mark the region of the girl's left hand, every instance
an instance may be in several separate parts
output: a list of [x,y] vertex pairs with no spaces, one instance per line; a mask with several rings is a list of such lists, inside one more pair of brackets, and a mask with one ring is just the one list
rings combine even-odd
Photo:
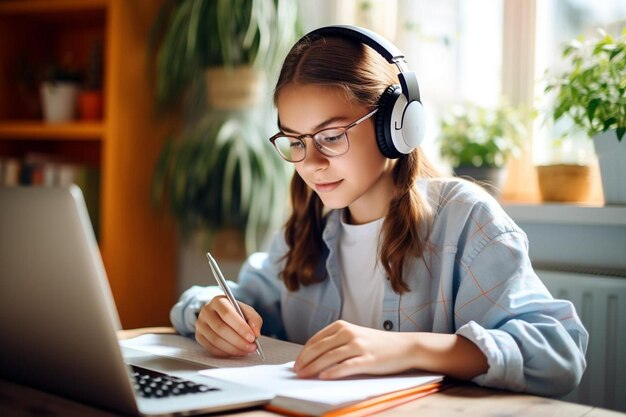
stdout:
[[362,327],[340,320],[329,325],[314,335],[305,345],[295,361],[294,370],[300,378],[304,378],[317,376],[321,379],[335,379],[357,374],[374,374],[379,375],[399,372],[412,368],[411,338],[405,333],[390,332]]

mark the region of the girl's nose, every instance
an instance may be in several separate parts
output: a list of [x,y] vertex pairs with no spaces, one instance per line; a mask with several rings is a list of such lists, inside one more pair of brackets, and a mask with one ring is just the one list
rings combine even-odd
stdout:
[[313,171],[317,171],[326,168],[329,164],[329,158],[322,154],[317,148],[312,138],[305,138],[306,150],[306,154],[305,158],[302,162],[307,170]]

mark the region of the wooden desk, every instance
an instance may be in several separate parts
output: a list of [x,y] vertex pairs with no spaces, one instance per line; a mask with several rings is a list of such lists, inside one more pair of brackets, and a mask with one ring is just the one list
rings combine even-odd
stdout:
[[[625,417],[626,414],[598,408],[534,396],[487,389],[468,384],[453,387],[443,391],[382,412],[378,416],[411,417],[466,417],[475,416],[488,417],[515,416],[552,417],[557,416],[580,417]],[[0,380],[0,416],[31,417],[118,417],[123,415],[109,412],[87,406],[76,402],[4,380]],[[259,409],[254,409],[221,414],[236,417],[275,417],[279,415]]]
[[[471,384],[462,384],[383,412],[379,416],[412,417],[462,417],[479,416],[488,417],[515,416],[551,417],[565,415],[569,417],[626,417],[626,414],[599,408],[535,396],[482,388]],[[111,417],[119,415],[82,404],[28,387],[0,379],[0,416],[63,417]],[[276,414],[259,409],[252,409],[222,414],[236,417],[276,417]],[[120,332],[120,337],[129,337],[148,332],[171,332],[170,328],[153,328]]]

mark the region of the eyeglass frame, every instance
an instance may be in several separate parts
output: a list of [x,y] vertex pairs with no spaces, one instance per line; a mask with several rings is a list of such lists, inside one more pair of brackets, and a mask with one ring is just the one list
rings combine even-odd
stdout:
[[[339,126],[335,127],[327,127],[319,130],[311,134],[303,134],[298,136],[287,134],[281,131],[269,138],[269,140],[282,158],[287,162],[294,163],[302,162],[306,158],[307,147],[304,139],[309,136],[313,141],[315,149],[323,155],[330,158],[338,156],[344,155],[350,150],[350,144],[347,131],[373,116],[378,110],[376,107],[375,109],[351,123],[342,127]],[[326,130],[342,130],[342,134],[344,134],[348,146],[346,150],[340,154],[328,155],[322,151],[322,146],[318,145],[315,136]],[[280,137],[285,137],[297,140],[302,143],[304,150],[303,158],[294,161],[286,158],[275,143],[275,140]]]

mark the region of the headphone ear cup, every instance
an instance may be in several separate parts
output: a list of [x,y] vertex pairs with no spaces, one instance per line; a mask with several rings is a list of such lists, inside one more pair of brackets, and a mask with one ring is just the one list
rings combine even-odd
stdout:
[[395,159],[403,155],[395,148],[391,131],[391,123],[393,110],[396,102],[401,93],[401,87],[398,85],[389,85],[380,97],[378,104],[378,110],[375,115],[375,127],[377,144],[380,151],[384,156],[390,159]]

